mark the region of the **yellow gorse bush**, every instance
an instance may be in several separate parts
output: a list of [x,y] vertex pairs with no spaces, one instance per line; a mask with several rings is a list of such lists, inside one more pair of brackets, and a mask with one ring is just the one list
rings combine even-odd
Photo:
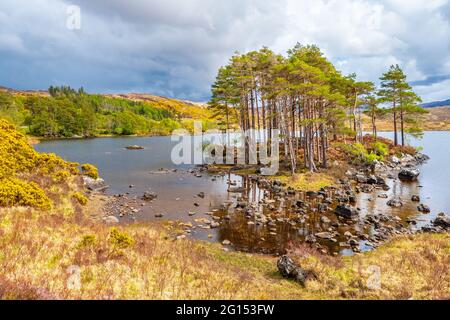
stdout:
[[34,182],[26,182],[22,180],[15,178],[0,178],[0,207],[22,206],[26,206],[35,207],[41,209],[51,209],[51,203],[50,199],[46,196],[45,192]]
[[94,179],[98,179],[99,177],[98,169],[93,165],[89,164],[83,164],[81,167],[83,174]]
[[0,207],[27,206],[43,209],[49,209],[52,203],[44,191],[39,184],[45,178],[49,178],[54,183],[59,183],[79,173],[78,164],[65,161],[54,154],[37,153],[29,144],[27,139],[24,134],[18,132],[13,125],[4,119],[0,119]]

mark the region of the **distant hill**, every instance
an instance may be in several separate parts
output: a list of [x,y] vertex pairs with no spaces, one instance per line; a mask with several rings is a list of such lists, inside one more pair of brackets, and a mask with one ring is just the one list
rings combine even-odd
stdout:
[[5,118],[30,134],[39,137],[57,138],[62,137],[89,137],[103,135],[168,135],[176,129],[182,129],[193,130],[195,121],[201,121],[205,130],[217,128],[217,124],[206,104],[146,94],[135,93],[117,94],[94,94],[84,93],[69,87],[52,87],[50,92],[41,90],[17,90],[0,86],[0,118]]
[[[428,113],[421,116],[423,120],[423,126],[424,130],[431,131],[446,131],[450,130],[450,102],[448,106],[435,106],[427,107]],[[378,121],[377,126],[379,131],[389,131],[393,130],[392,119],[385,119]],[[368,118],[365,114],[363,118],[364,122],[364,128],[367,132],[371,130],[371,125],[369,117]]]
[[425,108],[430,108],[439,107],[450,106],[450,99],[446,100],[440,101],[437,101],[426,103],[421,104],[422,107]]

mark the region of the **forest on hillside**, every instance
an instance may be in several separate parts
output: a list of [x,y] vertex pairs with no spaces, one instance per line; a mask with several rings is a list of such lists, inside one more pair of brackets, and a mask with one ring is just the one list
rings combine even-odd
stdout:
[[[181,114],[178,109],[169,102],[154,104],[148,102],[107,96],[98,94],[88,94],[81,88],[76,90],[67,86],[60,87],[49,87],[49,95],[30,94],[24,95],[5,92],[0,92],[0,117],[5,118],[20,127],[24,128],[27,133],[35,136],[49,138],[76,137],[92,137],[100,135],[168,135],[175,129],[192,127],[189,114]],[[199,117],[195,114],[193,118]]]
[[286,157],[289,161],[292,172],[302,165],[315,172],[319,167],[327,168],[328,164],[328,153],[331,142],[336,141],[341,136],[352,136],[355,143],[349,147],[353,153],[361,153],[370,161],[382,156],[377,150],[377,146],[362,146],[363,138],[363,114],[371,118],[373,136],[377,138],[377,121],[381,119],[391,121],[392,129],[395,133],[394,144],[405,146],[407,134],[421,135],[421,115],[427,112],[419,104],[421,100],[408,83],[406,75],[398,65],[391,66],[380,78],[379,88],[372,82],[358,80],[356,74],[344,75],[328,60],[317,46],[297,44],[293,49],[289,50],[286,57],[275,53],[267,48],[242,54],[238,53],[234,54],[227,65],[219,69],[216,80],[212,87],[212,98],[208,106],[224,128],[229,128],[236,121],[242,129],[267,129],[267,135],[261,137],[270,142],[272,129],[280,129]]

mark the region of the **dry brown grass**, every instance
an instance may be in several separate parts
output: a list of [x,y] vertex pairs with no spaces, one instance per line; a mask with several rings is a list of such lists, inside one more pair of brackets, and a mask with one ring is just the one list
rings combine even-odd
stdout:
[[[36,211],[24,208],[2,209],[0,215],[0,296],[4,299],[240,299],[343,299],[347,298],[368,299],[449,299],[449,271],[450,235],[422,235],[411,238],[401,238],[370,253],[348,258],[336,258],[319,255],[312,250],[297,248],[293,253],[303,267],[315,270],[319,280],[309,282],[305,289],[293,282],[281,278],[276,269],[276,258],[242,253],[224,252],[220,245],[187,240],[174,241],[166,236],[166,231],[162,226],[137,224],[119,227],[120,235],[133,240],[122,246],[111,240],[111,227],[95,222],[84,214],[78,214],[76,209],[67,206],[54,213]],[[369,290],[366,285],[368,268],[373,265],[381,266],[382,273],[382,286],[380,290]],[[68,284],[71,266],[79,266],[81,289],[69,289]]]

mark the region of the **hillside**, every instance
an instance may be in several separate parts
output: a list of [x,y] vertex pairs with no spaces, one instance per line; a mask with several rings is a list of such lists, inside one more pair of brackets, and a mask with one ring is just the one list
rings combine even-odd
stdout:
[[211,116],[209,111],[204,104],[197,103],[146,94],[87,94],[82,88],[75,90],[69,87],[50,87],[48,91],[31,91],[17,90],[0,87],[0,117],[8,119],[27,133],[34,136],[50,138],[73,137],[90,137],[104,135],[169,135],[173,130],[182,128],[192,130],[194,120],[201,121],[205,129],[216,127],[214,121],[210,120]]
[[[450,130],[450,106],[444,106],[440,107],[433,107],[427,108],[428,113],[422,116],[423,128],[426,131],[443,131]],[[393,130],[392,123],[389,119],[383,119],[379,121],[378,120],[377,125],[378,131],[389,131]],[[367,116],[363,116],[364,126],[364,130],[369,131],[371,130],[370,120]]]
[[448,100],[439,101],[435,101],[421,104],[422,107],[425,108],[430,108],[441,107],[450,106],[450,99],[446,99]]

